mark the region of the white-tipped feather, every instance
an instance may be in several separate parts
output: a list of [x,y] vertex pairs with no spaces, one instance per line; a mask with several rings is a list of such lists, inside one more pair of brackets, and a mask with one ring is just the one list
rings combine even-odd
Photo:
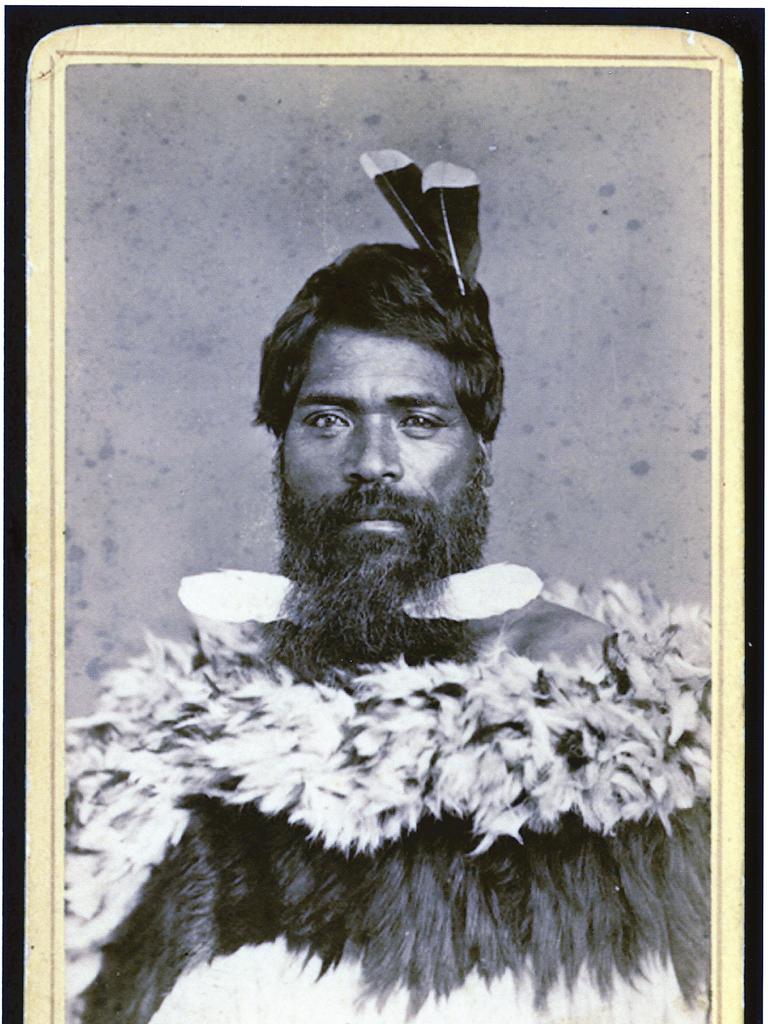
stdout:
[[440,238],[440,248],[456,273],[459,289],[462,295],[466,293],[466,283],[473,282],[480,252],[478,222],[479,179],[473,170],[443,161],[439,161],[427,166],[422,178],[422,188],[427,229]]
[[424,170],[422,180],[422,191],[427,191],[434,188],[461,188],[479,186],[479,178],[473,170],[443,161],[439,161],[431,164]]
[[421,171],[410,157],[396,150],[381,150],[361,154],[360,162],[367,175],[371,178],[398,215],[406,228],[419,246],[429,251],[437,251],[433,240],[425,230],[420,209],[422,199],[421,190]]
[[466,295],[466,286],[474,281],[480,253],[478,221],[479,179],[473,170],[444,161],[431,163],[422,175],[418,167],[408,156],[397,150],[381,150],[362,154],[360,161],[365,172],[376,184],[420,247],[433,253],[450,264],[455,272],[460,293]]
[[376,176],[406,167],[414,162],[411,158],[399,151],[386,149],[377,151],[363,153],[360,157],[360,162],[364,170],[371,180],[375,180]]

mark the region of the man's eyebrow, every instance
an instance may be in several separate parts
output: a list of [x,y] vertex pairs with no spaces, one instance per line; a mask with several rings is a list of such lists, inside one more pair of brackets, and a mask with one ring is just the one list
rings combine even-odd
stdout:
[[419,393],[415,394],[398,395],[387,398],[387,403],[399,408],[408,407],[424,408],[429,407],[438,408],[446,410],[454,408],[456,404],[455,402],[446,401],[445,397],[429,393]]
[[[429,407],[447,410],[454,409],[457,403],[446,400],[445,396],[429,393],[415,393],[389,396],[385,399],[386,404],[395,408],[424,408]],[[334,392],[315,392],[307,393],[299,397],[296,404],[300,407],[306,407],[315,405],[326,406],[336,406],[353,411],[360,411],[362,405],[358,400],[351,396]]]
[[337,406],[355,411],[359,409],[359,403],[353,398],[349,396],[332,392],[309,392],[299,397],[296,403],[297,407],[306,407],[314,405],[329,406]]

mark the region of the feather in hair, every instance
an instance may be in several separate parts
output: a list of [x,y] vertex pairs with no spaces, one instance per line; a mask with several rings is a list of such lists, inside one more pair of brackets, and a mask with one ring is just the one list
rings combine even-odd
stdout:
[[479,210],[479,180],[472,170],[442,161],[429,165],[423,174],[411,158],[397,150],[382,150],[362,154],[360,161],[363,168],[395,210],[408,231],[420,247],[436,254],[454,269],[461,294],[466,294],[466,285],[473,283],[480,256],[480,244],[478,224]]
[[360,158],[360,162],[367,175],[377,186],[397,214],[408,231],[419,246],[433,252],[437,252],[436,247],[423,227],[421,209],[423,205],[422,176],[420,168],[406,155],[396,150],[382,150],[363,153]]
[[449,259],[458,278],[460,291],[465,294],[465,283],[472,283],[475,277],[480,255],[480,242],[478,226],[479,212],[479,181],[474,171],[441,161],[430,165],[425,169],[422,180],[424,200],[423,214],[429,226],[430,235]]

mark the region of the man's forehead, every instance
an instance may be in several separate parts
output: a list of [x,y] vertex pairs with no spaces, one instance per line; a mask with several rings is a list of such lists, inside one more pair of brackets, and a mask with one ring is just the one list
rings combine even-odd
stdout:
[[377,383],[386,390],[394,390],[405,395],[412,394],[414,398],[433,397],[438,400],[455,402],[453,386],[453,367],[446,358],[424,343],[406,338],[342,328],[336,328],[320,333],[313,343],[308,368],[301,388],[302,392],[335,385],[354,388]]

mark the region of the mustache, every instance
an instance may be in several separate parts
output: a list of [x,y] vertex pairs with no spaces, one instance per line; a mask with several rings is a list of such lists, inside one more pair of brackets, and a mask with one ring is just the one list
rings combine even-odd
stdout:
[[389,485],[378,482],[373,484],[351,488],[342,494],[313,503],[313,510],[330,520],[341,525],[367,520],[382,519],[396,521],[408,526],[418,526],[425,517],[436,512],[436,504],[428,498],[404,495],[392,489]]

